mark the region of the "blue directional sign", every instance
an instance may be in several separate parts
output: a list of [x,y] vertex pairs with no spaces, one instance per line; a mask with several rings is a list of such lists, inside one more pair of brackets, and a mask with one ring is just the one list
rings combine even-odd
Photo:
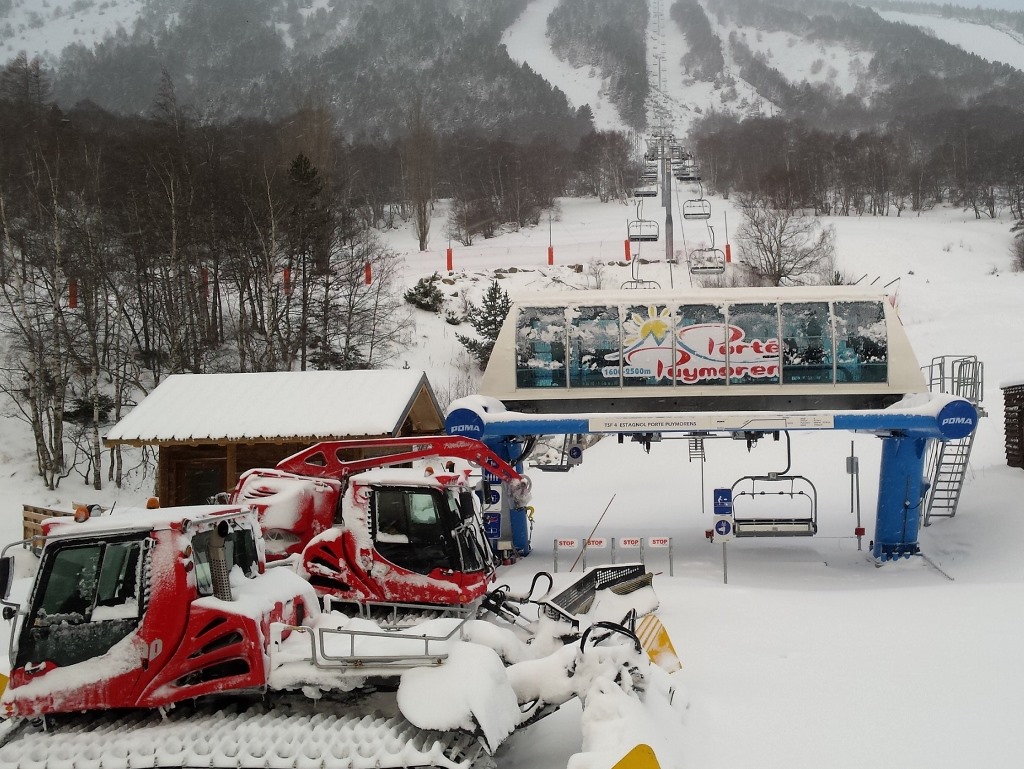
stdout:
[[486,539],[497,540],[500,538],[501,528],[500,513],[483,513],[483,522]]
[[715,488],[713,494],[713,511],[715,515],[722,515],[731,516],[733,513],[733,500],[731,488]]

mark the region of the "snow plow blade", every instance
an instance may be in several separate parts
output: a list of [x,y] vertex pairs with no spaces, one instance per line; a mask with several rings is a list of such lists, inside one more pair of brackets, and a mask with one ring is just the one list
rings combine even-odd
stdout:
[[638,744],[613,766],[612,769],[660,769],[660,765],[652,748],[645,744]]
[[672,673],[682,669],[682,664],[675,650],[669,635],[662,622],[652,613],[642,618],[636,629],[636,633],[644,649],[653,663],[667,672]]

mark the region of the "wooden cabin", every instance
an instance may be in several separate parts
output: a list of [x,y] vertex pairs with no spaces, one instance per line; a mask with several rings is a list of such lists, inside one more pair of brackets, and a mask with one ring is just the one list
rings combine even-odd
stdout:
[[362,438],[431,435],[443,432],[443,415],[424,372],[407,369],[395,370],[188,374],[170,375],[106,434],[106,445],[154,446],[159,454],[156,492],[162,506],[201,504],[216,493],[232,489],[240,473],[253,467],[271,467],[284,458],[319,441]]

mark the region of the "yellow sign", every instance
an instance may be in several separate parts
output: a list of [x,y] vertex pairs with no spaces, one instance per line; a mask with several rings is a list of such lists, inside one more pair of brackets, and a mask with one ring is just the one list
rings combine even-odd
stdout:
[[655,754],[651,747],[645,744],[638,744],[613,766],[612,769],[661,769]]

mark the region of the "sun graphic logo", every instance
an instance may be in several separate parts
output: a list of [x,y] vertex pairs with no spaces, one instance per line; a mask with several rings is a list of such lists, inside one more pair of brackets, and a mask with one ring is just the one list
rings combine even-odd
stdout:
[[642,312],[631,312],[623,322],[623,375],[629,377],[652,377],[659,380],[670,376],[672,368],[682,362],[678,357],[678,352],[673,349],[673,338],[674,322],[670,307],[651,305],[646,308],[646,315]]

